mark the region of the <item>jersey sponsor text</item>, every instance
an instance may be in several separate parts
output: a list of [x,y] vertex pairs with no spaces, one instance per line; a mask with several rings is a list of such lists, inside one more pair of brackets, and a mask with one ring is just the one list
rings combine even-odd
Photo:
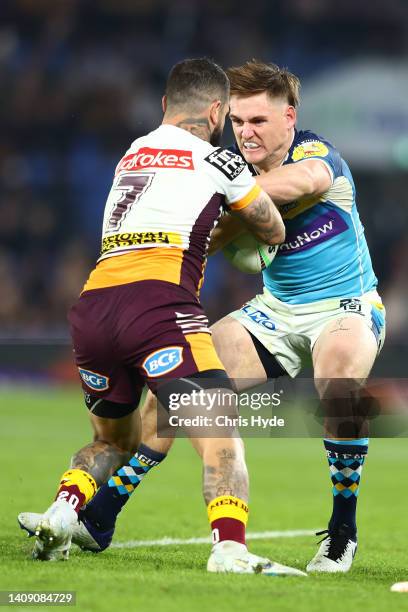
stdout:
[[310,223],[303,227],[303,231],[295,234],[290,232],[287,236],[285,243],[281,244],[279,250],[278,255],[287,255],[292,253],[306,250],[320,243],[330,239],[342,233],[349,228],[346,222],[337,211],[332,211],[318,217]]
[[219,148],[206,157],[205,160],[224,174],[228,179],[233,180],[243,171],[246,166],[246,163],[242,157],[226,149]]
[[116,169],[115,174],[125,171],[135,171],[146,168],[174,168],[192,170],[194,169],[192,157],[192,151],[172,149],[157,149],[146,147],[142,147],[134,153],[124,156],[119,163]]
[[116,249],[122,247],[138,246],[165,245],[175,244],[180,245],[181,243],[181,238],[179,234],[161,231],[157,232],[145,231],[147,232],[127,232],[104,237],[102,243],[101,256],[112,249]]
[[183,348],[176,346],[159,349],[150,354],[143,362],[142,366],[148,376],[153,376],[158,377],[169,373],[178,367],[183,361]]

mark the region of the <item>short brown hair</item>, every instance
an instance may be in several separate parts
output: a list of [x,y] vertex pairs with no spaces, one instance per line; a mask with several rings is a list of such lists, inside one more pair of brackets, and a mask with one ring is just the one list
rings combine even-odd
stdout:
[[229,83],[228,78],[223,69],[210,59],[206,58],[199,58],[195,59],[186,59],[174,65],[169,74],[167,81],[165,93],[167,98],[168,107],[170,111],[189,110],[193,109],[201,111],[206,106],[218,98],[223,104],[227,102],[229,94]]
[[300,82],[298,78],[286,69],[281,68],[275,64],[271,63],[265,63],[255,60],[251,60],[240,66],[230,68],[226,71],[230,81],[230,94],[242,97],[246,97],[266,91],[271,98],[286,98],[289,104],[296,108],[299,104],[300,98],[299,94],[300,86]]

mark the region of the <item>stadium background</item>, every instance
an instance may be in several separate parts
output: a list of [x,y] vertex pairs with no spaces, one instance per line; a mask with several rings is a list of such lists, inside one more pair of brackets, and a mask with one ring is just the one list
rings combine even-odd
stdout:
[[[131,141],[161,122],[160,100],[169,67],[182,58],[207,55],[227,67],[253,57],[286,66],[302,79],[302,101],[298,126],[320,132],[335,144],[350,164],[357,185],[358,204],[388,315],[388,338],[375,371],[382,376],[405,377],[408,342],[408,213],[408,2],[401,0],[362,0],[344,0],[340,3],[315,0],[97,0],[2,0],[0,31],[1,126],[0,139],[0,404],[3,416],[1,465],[18,486],[4,501],[3,550],[11,573],[2,575],[4,588],[66,587],[66,576],[77,576],[82,560],[74,556],[68,570],[33,568],[22,563],[30,548],[15,530],[15,512],[28,509],[40,510],[55,488],[55,475],[64,469],[69,452],[87,442],[89,436],[78,385],[67,391],[49,390],[42,382],[74,380],[65,313],[76,297],[98,254],[102,214],[114,167]],[[406,547],[397,534],[406,527],[406,501],[398,484],[406,475],[405,439],[377,447],[367,464],[361,511],[364,535],[369,542],[360,570],[330,592],[367,609],[379,609],[383,584],[406,577]],[[319,441],[275,440],[273,446],[250,440],[248,455],[254,494],[254,529],[313,528],[323,525],[328,511],[319,498],[329,499],[329,482]],[[180,442],[180,450],[151,480],[162,487],[147,486],[137,502],[144,518],[142,535],[146,537],[207,535],[198,482],[200,469]],[[212,598],[208,609],[224,610],[216,598],[231,581],[205,582],[202,572],[207,551],[204,547],[191,566],[199,578],[188,573],[188,551],[173,555],[175,571],[162,585],[155,573],[168,564],[155,549],[141,550],[135,567],[147,572],[169,610],[177,609],[189,579],[189,598],[201,597],[198,609],[204,609],[204,596]],[[208,262],[203,300],[212,321],[236,307],[260,288],[260,279],[238,274],[220,256]],[[130,553],[115,551],[99,558],[82,577],[83,596],[90,581],[115,578],[129,597],[135,576],[114,563],[136,561]],[[183,505],[183,491],[175,492],[172,479],[180,479],[192,493],[192,504],[201,514],[189,510],[181,525],[151,511],[152,503],[172,508],[171,515],[178,516]],[[279,609],[319,607],[326,591],[301,591],[297,584],[292,594],[285,592],[287,608],[279,598]],[[300,455],[304,472],[315,470],[313,489],[297,477],[296,453]],[[130,512],[122,522],[119,540],[135,538]],[[390,534],[378,495],[393,508],[394,533]],[[301,566],[296,552],[282,545],[279,560]],[[300,539],[297,550],[304,564],[310,558],[311,542]],[[266,461],[282,467],[272,477],[254,467]],[[268,499],[258,491],[281,493],[274,496],[272,525]],[[230,590],[229,609],[236,609],[239,590]],[[29,478],[32,470],[41,475],[41,489]],[[182,472],[183,458],[194,466],[195,472]],[[258,600],[258,610],[270,609],[268,600]],[[292,506],[293,489],[304,503]],[[258,543],[260,554],[269,554],[268,546]],[[85,609],[104,609],[102,600],[96,607],[90,603]],[[363,591],[360,581],[369,580],[369,590]],[[392,547],[391,566],[384,565]],[[259,597],[247,580],[248,592]],[[111,605],[106,585],[106,610]],[[316,443],[312,455],[306,443]]]
[[[226,67],[254,57],[284,65],[300,76],[303,84],[299,126],[320,132],[335,143],[351,166],[358,189],[358,203],[388,314],[388,336],[381,362],[381,373],[404,376],[400,355],[408,346],[407,215],[408,137],[408,4],[403,0],[390,0],[384,13],[382,2],[344,0],[338,7],[323,0],[258,1],[251,3],[233,0],[175,0],[170,3],[159,0],[57,0],[2,0],[0,35],[0,70],[2,89],[0,148],[0,277],[1,289],[0,314],[1,374],[18,365],[12,345],[26,341],[36,346],[34,363],[40,363],[38,345],[62,343],[67,339],[66,313],[97,257],[103,208],[115,165],[131,141],[157,125],[161,119],[161,97],[167,72],[173,63],[185,57],[208,55]],[[236,307],[259,288],[259,279],[234,272],[221,256],[209,262],[203,299],[212,322]],[[21,361],[30,370],[32,363]],[[227,130],[225,142],[232,140]],[[40,353],[47,360],[45,348]]]

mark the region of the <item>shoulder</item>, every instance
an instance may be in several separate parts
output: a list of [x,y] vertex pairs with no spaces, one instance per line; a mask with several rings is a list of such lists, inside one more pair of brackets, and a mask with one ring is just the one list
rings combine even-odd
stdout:
[[210,146],[211,149],[205,157],[203,161],[206,162],[211,169],[217,171],[232,182],[235,179],[247,168],[247,164],[240,154],[229,148],[217,147]]
[[254,199],[258,196],[260,190],[251,174],[245,161],[238,151],[233,148],[215,147],[211,147],[211,152],[204,158],[203,162],[206,166],[206,170],[216,182],[217,185],[221,192],[225,194],[227,202],[235,211],[245,207]]
[[309,159],[321,159],[331,166],[335,175],[341,174],[343,161],[339,152],[334,145],[322,136],[310,130],[300,130],[295,132],[295,138],[288,153],[288,157],[285,163],[294,163]]
[[256,176],[260,173],[257,172],[252,164],[247,163],[240,150],[237,144],[235,143],[233,144],[228,146],[227,149],[233,153],[237,155],[242,159],[244,163],[248,168],[248,169],[252,176]]
[[293,161],[298,161],[302,159],[306,159],[312,157],[325,157],[331,152],[337,151],[334,146],[325,138],[309,130],[305,130],[303,131],[297,131],[289,153],[290,156]]

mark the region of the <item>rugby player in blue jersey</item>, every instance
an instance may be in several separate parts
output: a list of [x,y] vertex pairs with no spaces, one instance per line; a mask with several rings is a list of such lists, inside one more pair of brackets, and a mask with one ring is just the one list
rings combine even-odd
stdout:
[[[356,204],[356,190],[349,168],[336,149],[325,139],[310,131],[299,131],[296,127],[296,111],[299,101],[299,80],[293,74],[276,66],[254,62],[228,70],[231,85],[230,116],[239,151],[259,178],[259,183],[278,205],[286,226],[286,237],[272,265],[263,272],[264,291],[239,310],[232,313],[213,326],[213,336],[218,354],[232,379],[244,379],[253,376],[261,380],[281,374],[279,368],[294,378],[304,366],[312,363],[316,388],[326,412],[329,437],[324,440],[333,488],[333,509],[326,535],[317,553],[307,566],[307,571],[326,572],[345,572],[350,569],[357,546],[356,505],[362,466],[368,450],[368,439],[360,436],[361,415],[367,407],[362,405],[363,387],[384,340],[385,328],[385,311],[376,289],[377,283]],[[259,323],[258,311],[274,324],[266,327]],[[243,356],[238,363],[236,354]]]
[[[385,328],[385,311],[376,290],[377,280],[373,271],[363,228],[357,211],[355,186],[349,168],[336,149],[325,139],[310,131],[299,131],[296,126],[300,82],[297,77],[275,65],[252,61],[228,71],[231,84],[230,116],[238,148],[262,187],[279,207],[286,226],[286,238],[270,268],[263,271],[264,291],[238,310],[225,317],[212,327],[214,344],[230,378],[235,379],[238,390],[244,390],[247,379],[263,382],[281,375],[297,376],[305,365],[313,364],[316,388],[326,412],[327,437],[323,441],[329,464],[333,495],[333,509],[326,534],[317,553],[307,566],[309,572],[345,572],[350,569],[357,546],[356,505],[362,467],[368,448],[368,441],[352,416],[358,411],[358,398],[384,340]],[[101,550],[108,546],[113,534],[116,516],[131,495],[118,496],[112,478],[97,494],[81,515],[82,520],[72,540],[88,549]],[[144,408],[143,441],[137,455],[145,467],[142,475],[165,458],[173,440],[156,438],[154,400],[149,397]],[[226,244],[243,230],[232,218],[227,218],[213,231],[212,244],[214,250]],[[37,520],[34,514],[25,514],[20,521],[29,529]],[[260,324],[260,319],[274,323],[267,326]]]

